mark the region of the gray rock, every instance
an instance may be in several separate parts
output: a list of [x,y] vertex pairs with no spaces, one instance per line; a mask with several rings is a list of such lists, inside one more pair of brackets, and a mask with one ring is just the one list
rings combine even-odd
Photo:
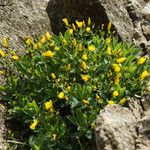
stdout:
[[116,105],[107,105],[100,113],[96,121],[96,127],[95,131],[97,148],[99,150],[135,150],[135,140],[137,136],[136,129],[136,119],[135,117],[129,109],[121,107],[122,106]]
[[138,137],[136,140],[136,149],[139,150],[150,150],[150,108],[149,110],[145,112],[145,116],[139,121],[137,125]]
[[[3,48],[2,43],[2,37],[6,37],[8,41],[10,50],[10,49],[14,49],[18,51],[22,51],[24,48],[22,45],[26,36],[32,36],[36,34],[43,34],[47,31],[45,30],[51,31],[49,18],[45,10],[47,6],[48,0],[0,0],[0,49]],[[7,147],[5,143],[4,138],[6,131],[4,120],[6,119],[4,117],[6,112],[3,105],[0,104],[0,150],[4,150],[8,148]],[[4,78],[0,76],[0,84],[4,83]]]
[[142,105],[144,110],[146,111],[150,110],[150,94],[146,94],[148,95],[145,95],[143,99],[141,101]]
[[[50,22],[47,14],[45,10],[47,6],[48,1],[46,0],[22,0],[24,1],[16,0],[0,0],[0,43],[3,36],[7,38],[10,48],[15,49],[23,49],[22,44],[20,44],[24,41],[23,39],[27,36],[32,36],[35,34],[44,34],[46,30],[51,31],[50,26]],[[2,47],[0,44],[0,48]]]
[[4,141],[4,135],[6,137],[6,130],[5,121],[6,107],[2,104],[0,102],[0,150],[6,150],[7,148],[7,144],[6,139]]
[[[142,105],[141,100],[139,100],[135,98],[129,98],[128,101],[129,101],[128,104],[129,105],[128,108],[130,109],[137,120],[137,121],[140,120],[144,113],[144,111]],[[145,100],[144,97],[143,100]]]

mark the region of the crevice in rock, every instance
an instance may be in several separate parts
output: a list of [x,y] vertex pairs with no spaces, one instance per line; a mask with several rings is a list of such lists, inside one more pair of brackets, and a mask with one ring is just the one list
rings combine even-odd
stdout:
[[77,0],[69,0],[71,1],[65,0],[50,0],[46,9],[46,11],[49,17],[51,24],[52,31],[56,34],[65,30],[64,25],[62,22],[62,18],[66,18],[70,21],[68,22],[73,22],[76,20],[87,20],[89,16],[96,25],[107,24],[108,24],[109,21],[107,16],[105,12],[106,12],[103,6],[98,2],[94,0],[95,1],[85,0],[81,1]]

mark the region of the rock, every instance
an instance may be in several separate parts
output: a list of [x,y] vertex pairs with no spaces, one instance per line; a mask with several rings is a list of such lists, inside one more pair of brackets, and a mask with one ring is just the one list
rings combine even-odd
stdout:
[[118,105],[108,105],[102,110],[97,118],[96,123],[96,127],[95,131],[97,147],[98,150],[102,149],[105,150],[150,150],[150,95],[145,95],[142,99],[130,98],[128,103],[128,107],[124,108]]
[[[32,36],[36,34],[44,34],[46,30],[51,31],[49,18],[45,10],[47,6],[48,0],[22,0],[24,1],[18,0],[0,0],[0,49],[3,48],[1,40],[2,40],[2,37],[6,37],[8,41],[9,45],[9,50],[14,49],[20,51],[24,49],[22,45],[26,36]],[[0,150],[4,150],[8,148],[7,147],[5,143],[4,138],[6,131],[4,117],[6,112],[2,105],[0,103]],[[4,83],[4,78],[0,76],[0,84]],[[0,70],[1,68],[3,66],[0,66]]]
[[148,94],[144,96],[145,97],[141,99],[141,101],[144,111],[146,111],[150,110],[150,94]]
[[103,109],[105,110],[102,110],[97,118],[96,123],[95,136],[96,134],[96,141],[97,149],[100,150],[135,150],[135,139],[137,138],[136,127],[136,119],[135,117],[129,109],[121,107],[122,106],[116,105],[108,105]]
[[77,0],[50,0],[48,4],[47,11],[48,14],[51,21],[51,26],[54,33],[58,33],[64,29],[64,25],[62,23],[62,18],[68,18],[70,22],[71,22],[77,19],[82,20],[82,19],[87,20],[88,17],[91,17],[94,22],[98,25],[103,24],[107,25],[110,20],[113,24],[113,28],[118,32],[119,36],[123,41],[134,42],[137,46],[142,48],[145,53],[145,54],[150,52],[150,29],[149,31],[150,25],[150,2],[146,0],[118,0],[120,1],[112,0],[81,0],[83,1]]
[[[49,18],[45,10],[47,6],[48,1],[46,0],[22,0],[24,1],[16,0],[0,0],[0,43],[3,36],[7,38],[11,49],[23,49],[22,45],[23,39],[27,36],[32,36],[36,34],[41,34],[45,33],[46,30],[51,31]],[[2,47],[0,44],[0,48]]]
[[136,140],[136,150],[150,150],[150,108],[149,110],[145,112],[145,116],[139,121],[137,125],[138,137]]
[[7,143],[5,139],[4,141],[4,136],[6,139],[6,130],[5,121],[6,107],[2,104],[0,102],[0,150],[6,150],[7,148]]
[[[133,114],[137,120],[137,121],[140,120],[144,113],[144,111],[142,105],[141,100],[134,98],[130,98],[128,99],[129,103],[128,101],[128,106],[129,110],[131,110]],[[144,98],[143,100],[145,100]]]

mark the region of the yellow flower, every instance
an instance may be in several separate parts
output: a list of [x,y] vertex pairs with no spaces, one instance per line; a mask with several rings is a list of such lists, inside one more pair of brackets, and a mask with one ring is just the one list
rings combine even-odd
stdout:
[[68,86],[67,89],[68,92],[72,91],[71,90],[71,86]]
[[83,46],[81,42],[79,45],[79,51],[82,51],[83,50]]
[[40,42],[37,43],[39,49],[42,48],[42,43]]
[[141,57],[138,61],[137,64],[143,64],[146,60],[146,58],[145,57]]
[[0,71],[0,75],[4,75],[5,73],[5,71],[1,70]]
[[126,99],[124,98],[120,100],[119,104],[122,105],[126,102]]
[[116,72],[120,72],[121,69],[118,64],[113,64],[114,70]]
[[89,16],[88,21],[88,26],[92,25],[91,24],[91,18]]
[[120,96],[119,95],[118,91],[114,91],[113,94],[113,96],[118,97],[116,96]]
[[92,130],[93,129],[96,127],[94,123],[92,123],[91,126]]
[[63,45],[65,45],[66,47],[67,43],[66,39],[63,39]]
[[71,64],[68,64],[66,68],[67,71],[70,71],[71,69]]
[[141,79],[142,80],[149,75],[148,71],[144,70],[146,71],[143,71],[140,77]]
[[73,30],[76,31],[76,25],[75,27],[74,23],[72,23]]
[[55,141],[57,137],[57,134],[53,134],[52,136],[52,140]]
[[121,70],[119,66],[115,66],[117,67],[114,67],[114,71],[116,72],[120,72],[120,70]]
[[74,37],[73,42],[73,46],[76,47],[77,43],[76,39]]
[[89,51],[95,51],[95,49],[96,49],[94,45],[89,45],[88,48]]
[[84,99],[83,98],[82,102],[87,105],[89,105],[89,101]]
[[70,26],[69,25],[67,18],[65,18],[61,20],[65,23],[66,26]]
[[38,49],[38,44],[37,43],[33,45],[33,49],[36,50]]
[[49,32],[47,30],[46,33],[46,37],[48,41],[51,39],[51,36]]
[[56,79],[56,75],[53,73],[51,73],[51,76],[54,81]]
[[64,97],[64,93],[62,92],[61,91],[58,95],[59,100],[60,99],[63,99]]
[[6,38],[4,36],[2,39],[3,46],[6,48],[8,48],[8,43]]
[[107,47],[107,53],[111,55],[112,53],[112,49],[109,47]]
[[88,59],[87,54],[83,54],[82,59],[86,61]]
[[37,119],[34,119],[32,124],[30,125],[30,129],[33,130],[35,130],[36,125],[37,127],[38,121]]
[[4,75],[6,73],[2,70],[0,70],[0,75]]
[[40,42],[43,44],[46,42],[46,39],[44,35],[42,35]]
[[98,95],[96,95],[96,99],[100,99],[100,96]]
[[83,81],[86,82],[89,80],[89,76],[87,75],[81,75]]
[[14,60],[18,60],[20,58],[16,55],[13,55],[12,58]]
[[0,48],[0,57],[5,57],[6,55]]
[[51,111],[49,112],[54,112],[53,104],[52,100],[47,101],[49,102],[45,102],[45,109]]
[[121,79],[117,78],[115,80],[115,85],[119,84],[120,80]]
[[86,30],[86,32],[90,32],[91,31],[90,27],[88,27],[84,30]]
[[110,31],[111,29],[112,23],[110,21],[107,27],[107,30]]
[[126,57],[122,57],[118,59],[117,58],[117,63],[121,63],[126,60]]
[[87,66],[85,62],[83,60],[82,64],[82,68],[85,70],[86,70]]
[[115,104],[115,102],[111,100],[107,102],[109,103],[107,104],[111,105]]
[[54,55],[54,53],[49,50],[49,51],[46,52],[41,55],[43,56],[52,58]]
[[72,35],[73,33],[73,29],[69,29],[69,35]]
[[111,40],[110,38],[106,38],[105,42],[106,40],[106,44],[110,44]]
[[29,47],[32,43],[30,38],[29,38],[25,41],[25,42]]
[[76,23],[78,28],[82,28],[83,24],[83,22],[80,22],[76,20]]
[[117,52],[117,53],[120,57],[122,54],[122,50],[120,48]]

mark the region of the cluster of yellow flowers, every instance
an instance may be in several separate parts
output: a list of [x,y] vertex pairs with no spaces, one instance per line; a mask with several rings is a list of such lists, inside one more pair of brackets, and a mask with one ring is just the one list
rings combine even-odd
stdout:
[[[88,18],[87,26],[84,21],[76,21],[75,23],[69,24],[67,18],[63,18],[65,19],[62,19],[66,26],[68,30],[67,31],[69,34],[69,41],[66,37],[62,37],[61,42],[59,46],[55,44],[51,37],[50,33],[48,31],[44,34],[43,34],[38,42],[36,42],[29,37],[28,36],[25,42],[27,46],[28,47],[32,47],[36,52],[38,49],[42,49],[43,45],[44,45],[48,44],[47,49],[44,49],[44,52],[40,53],[43,59],[54,60],[57,55],[58,50],[60,52],[62,47],[66,49],[69,46],[73,48],[73,50],[77,50],[81,54],[79,63],[82,73],[80,74],[80,78],[85,82],[82,82],[87,84],[87,83],[92,80],[92,75],[89,74],[88,71],[90,67],[90,63],[89,60],[91,55],[89,54],[95,54],[98,50],[98,49],[94,44],[90,42],[86,45],[84,45],[84,42],[79,42],[76,36],[73,35],[75,35],[75,31],[79,30],[84,29],[86,34],[88,34],[92,32],[91,27],[91,20],[92,19]],[[117,86],[123,77],[123,65],[128,59],[129,58],[123,56],[122,53],[122,49],[117,50],[117,59],[116,56],[112,65],[111,63],[111,72],[108,72],[109,76],[113,76],[113,82],[117,88]],[[111,95],[112,99],[108,100],[107,104],[111,105],[116,104],[115,99],[119,99],[119,104],[122,105],[127,101],[126,97],[122,98],[120,98],[121,92],[116,88],[115,87],[110,95]],[[71,93],[72,87],[72,83],[68,83],[64,85],[66,90],[62,89],[57,93],[57,97],[60,101],[66,99],[67,95],[66,92]],[[108,36],[104,41],[106,45],[106,53],[108,54],[108,58],[116,54],[112,47],[111,44],[112,39]],[[46,113],[49,112],[53,115],[54,109],[53,100],[49,100],[44,103],[44,108]],[[139,80],[143,80],[150,75],[149,74],[147,70],[144,70],[139,76]],[[57,73],[51,72],[49,76],[53,80],[51,81],[57,83],[55,82],[59,79],[59,75]],[[72,65],[70,61],[65,64],[65,68],[67,72],[71,72],[73,69],[73,63]],[[29,126],[31,130],[35,130],[36,126],[38,125],[39,121],[38,119],[34,119],[30,126]],[[146,62],[146,58],[144,57],[140,57],[135,65],[139,66]],[[81,101],[86,107],[90,106],[90,100],[89,100],[85,98]],[[103,104],[104,100],[102,99],[100,94],[95,96],[96,100],[101,104]],[[2,45],[6,48],[8,48],[8,43],[5,37],[2,40]],[[12,54],[12,59],[14,60],[18,60],[22,57],[20,57],[15,53]],[[0,57],[6,57],[6,53],[2,50],[0,48]],[[107,27],[108,32],[110,32],[112,25],[111,21]],[[56,141],[57,135],[55,134],[56,133],[52,134],[52,140]],[[90,127],[95,128],[95,124],[93,122]],[[73,81],[79,80],[75,77],[74,76]],[[29,53],[28,49],[27,49],[25,53]],[[94,84],[94,89],[98,88]]]
[[[8,43],[6,38],[4,36],[2,39],[2,43],[3,47],[8,48]],[[13,54],[12,52],[11,58],[14,60],[18,60],[19,59],[19,55],[18,57],[15,52]],[[4,57],[2,58],[6,57],[6,53],[1,49],[0,50],[0,57]]]
[[54,112],[53,104],[52,100],[49,100],[49,101],[45,103],[45,109],[51,111],[49,112]]

